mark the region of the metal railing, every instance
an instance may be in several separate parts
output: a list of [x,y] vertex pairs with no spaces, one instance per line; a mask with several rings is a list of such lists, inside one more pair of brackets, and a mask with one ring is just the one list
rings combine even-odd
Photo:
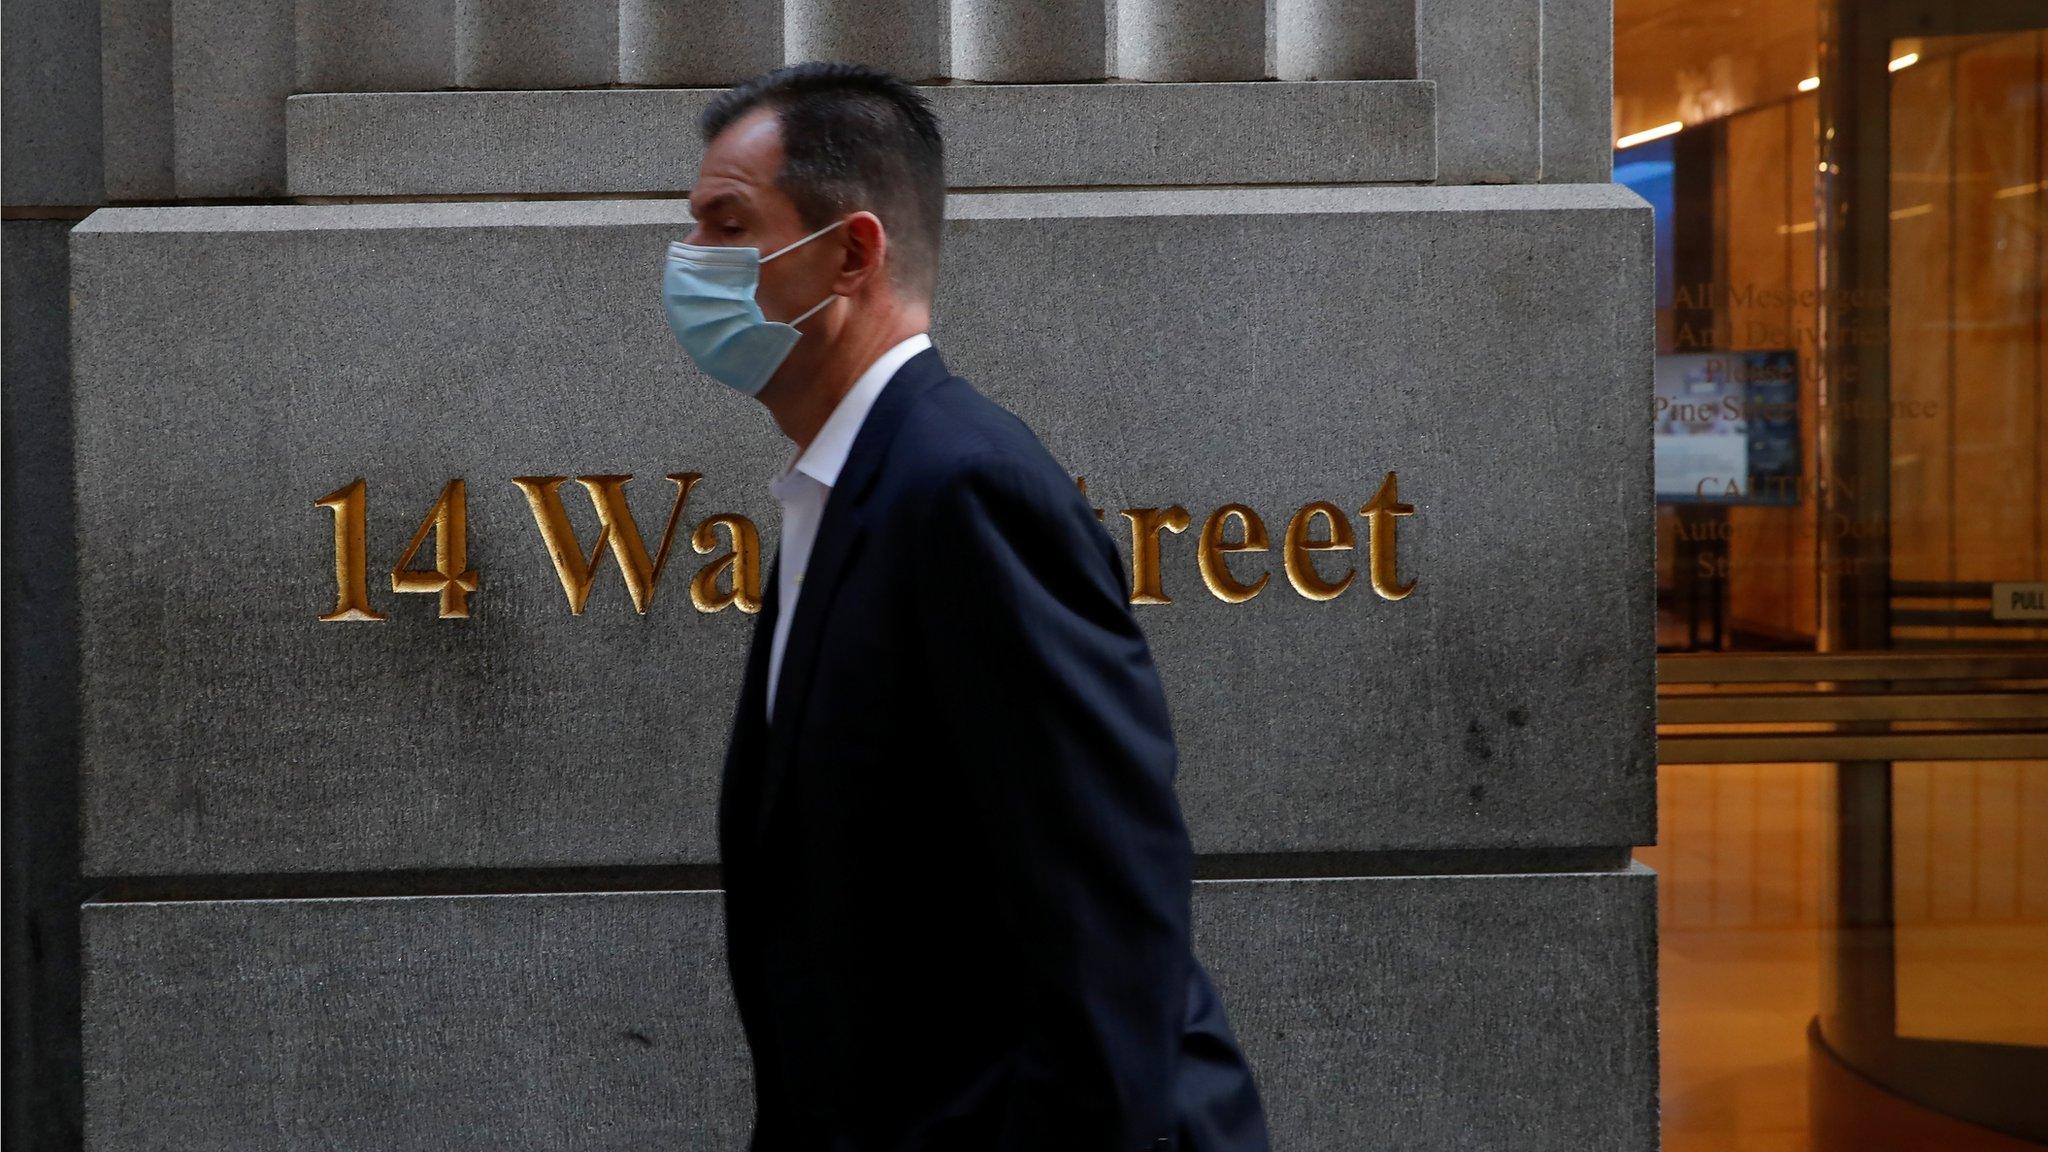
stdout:
[[1991,760],[2048,759],[2048,651],[2014,652],[1917,651],[1832,653],[1684,653],[1658,657],[1658,761],[1669,764],[1725,764],[1868,760]]

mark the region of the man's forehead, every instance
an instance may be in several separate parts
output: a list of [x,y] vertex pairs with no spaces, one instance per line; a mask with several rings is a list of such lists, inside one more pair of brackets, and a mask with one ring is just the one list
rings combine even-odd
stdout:
[[775,187],[773,182],[783,163],[778,119],[766,109],[758,109],[739,118],[716,137],[705,150],[696,187],[687,197],[694,215],[724,207],[761,208],[763,198]]

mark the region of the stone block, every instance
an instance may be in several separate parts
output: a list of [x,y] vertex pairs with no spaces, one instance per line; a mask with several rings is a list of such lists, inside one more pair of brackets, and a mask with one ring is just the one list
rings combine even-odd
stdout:
[[[947,179],[955,188],[1309,182],[1422,182],[1435,177],[1434,86],[1420,81],[1334,81],[1313,83],[957,85],[926,88],[947,134]],[[702,154],[695,121],[717,90],[651,90],[303,95],[289,101],[291,191],[297,196],[364,196],[679,192],[692,182]]]
[[738,1148],[752,1114],[751,1076],[724,966],[722,905],[716,891],[508,896],[89,904],[84,917],[88,999],[84,1032],[87,1147],[99,1152],[168,1148],[241,1152],[314,1146],[455,1152],[468,1149]]
[[[88,1148],[108,1152],[169,1147],[257,1152],[314,1145],[428,1151],[740,1146],[752,1115],[750,1076],[724,973],[720,897],[715,891],[377,899],[220,901],[86,906]],[[1314,1152],[1428,1152],[1484,1148],[1648,1151],[1656,1146],[1654,879],[1641,869],[1621,874],[1203,882],[1194,893],[1196,944],[1256,1073],[1277,1148]]]
[[784,56],[787,63],[817,60],[846,61],[879,67],[915,83],[948,76],[950,0],[784,0]]
[[1154,81],[1252,81],[1267,77],[1265,0],[1120,0],[1117,18],[1117,75],[1125,79]]
[[1020,4],[1010,0],[951,0],[951,76],[961,79],[992,82],[1040,82],[1100,79],[1105,75],[1104,0],[1044,0],[1040,3]]
[[465,88],[543,89],[605,85],[618,78],[619,0],[455,0],[456,85]]
[[1658,1147],[1655,876],[1637,865],[1627,873],[1206,882],[1198,885],[1194,907],[1197,945],[1258,1079],[1275,1149],[1329,1152],[1514,1149],[1518,1152],[1653,1151]]
[[[73,236],[87,867],[96,875],[710,862],[717,775],[750,620],[695,611],[681,586],[705,560],[685,553],[642,617],[608,556],[585,614],[573,615],[514,476],[630,473],[635,515],[652,548],[671,506],[667,472],[701,472],[681,531],[716,511],[746,513],[775,541],[768,482],[786,450],[759,408],[700,376],[673,342],[658,305],[660,252],[690,226],[679,201],[624,201],[103,210]],[[1346,188],[981,194],[953,198],[934,339],[951,366],[1029,421],[1096,500],[1129,565],[1135,552],[1123,509],[1187,509],[1189,531],[1159,533],[1161,604],[1137,607],[1163,669],[1182,749],[1181,792],[1200,851],[1250,853],[1623,845],[1649,841],[1654,817],[1650,444],[1649,209],[1621,187],[1544,185],[1513,188]],[[438,620],[433,597],[389,594],[385,573],[451,477],[467,481],[470,562],[482,575],[469,620]],[[362,476],[379,624],[320,622],[336,601],[332,512],[314,504]],[[1293,516],[1325,500],[1347,521],[1358,548],[1316,557],[1327,583],[1356,570],[1345,594],[1323,602],[1298,593],[1278,554]],[[1275,548],[1225,559],[1240,581],[1269,580],[1255,600],[1229,604],[1207,590],[1198,557],[1204,519],[1231,503],[1263,516]],[[1366,506],[1392,472],[1408,505],[1386,554],[1413,594],[1391,601],[1368,587]],[[569,484],[569,511],[586,549],[597,533],[590,503]]]
[[780,0],[756,0],[711,4],[688,0],[619,0],[619,79],[626,84],[689,86],[734,84],[782,64],[783,15]]
[[1541,0],[1416,0],[1417,75],[1438,84],[1437,131],[1439,184],[1534,182],[1541,176]]
[[169,199],[175,196],[172,60],[172,0],[100,0],[102,132],[106,198],[113,201]]
[[[1159,185],[1300,182],[1386,182],[1427,180],[1434,171],[1432,120],[1435,94],[1428,85],[1411,82],[962,86],[944,90],[938,105],[947,136],[949,181],[957,187],[1024,187],[1070,185]],[[1019,132],[1018,124],[1043,125],[1043,130]]]
[[0,45],[0,192],[9,207],[98,205],[105,199],[102,154],[102,111],[99,82],[100,22],[96,5],[78,0],[10,0],[6,10],[6,34]]
[[1272,22],[1276,74],[1281,80],[1407,79],[1416,77],[1416,0],[1276,0]]
[[297,92],[429,90],[453,86],[455,76],[454,0],[297,0],[295,22]]
[[1596,183],[1611,180],[1613,166],[1612,125],[1613,73],[1613,0],[1542,0],[1542,179],[1549,183]]
[[172,89],[175,189],[179,198],[275,196],[285,191],[285,101],[294,83],[294,16],[292,0],[172,0]]

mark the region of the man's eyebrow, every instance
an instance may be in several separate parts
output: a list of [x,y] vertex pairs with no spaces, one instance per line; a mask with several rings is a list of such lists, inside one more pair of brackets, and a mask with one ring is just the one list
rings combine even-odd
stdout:
[[733,192],[720,192],[711,196],[700,206],[686,194],[686,201],[693,217],[699,217],[717,210],[720,205],[729,202],[737,203],[739,199]]

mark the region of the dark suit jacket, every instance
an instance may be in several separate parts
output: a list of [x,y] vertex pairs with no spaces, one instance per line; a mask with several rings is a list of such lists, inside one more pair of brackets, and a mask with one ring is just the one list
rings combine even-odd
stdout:
[[1268,1145],[1259,1097],[1207,976],[1190,951],[1191,847],[1173,787],[1176,753],[1156,668],[1129,608],[1121,558],[1074,483],[1023,423],[948,371],[934,348],[904,363],[869,412],[825,508],[786,645],[772,726],[763,719],[767,657],[778,609],[773,572],[752,644],[723,779],[719,818],[732,985],[755,1065],[755,1152],[1264,1152]]

